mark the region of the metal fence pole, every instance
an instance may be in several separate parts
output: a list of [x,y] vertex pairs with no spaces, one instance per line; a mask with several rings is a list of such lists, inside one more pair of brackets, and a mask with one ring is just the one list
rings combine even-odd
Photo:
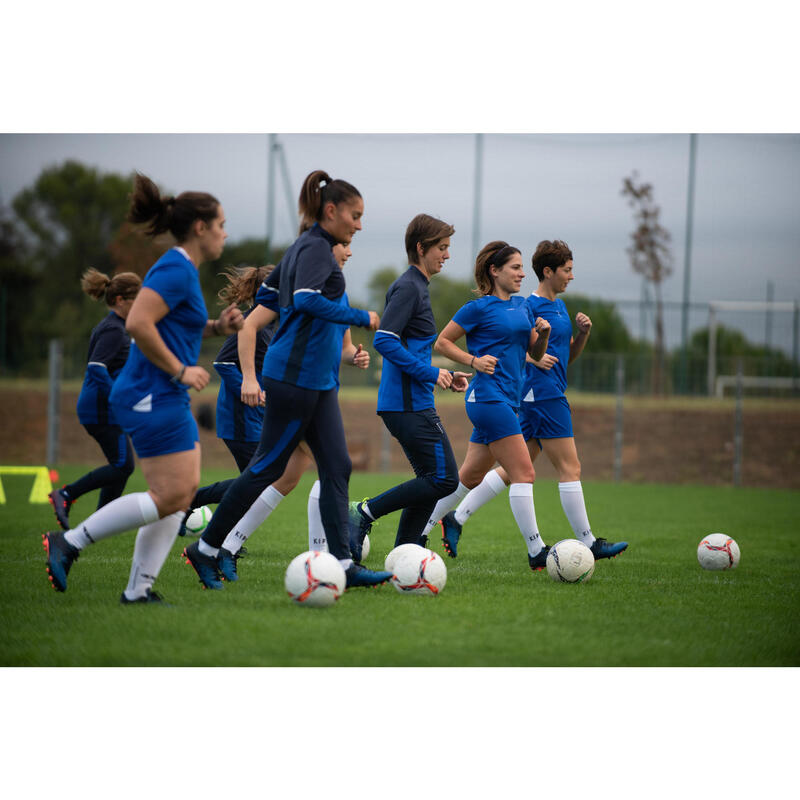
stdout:
[[49,384],[46,463],[50,467],[56,466],[59,459],[60,393],[61,389],[63,346],[61,339],[51,339],[49,343]]
[[743,365],[741,357],[737,363],[736,398],[734,422],[734,452],[733,475],[733,484],[737,487],[741,485],[741,479],[743,448]]
[[616,368],[616,411],[614,441],[614,480],[617,482],[621,481],[622,475],[623,422],[623,401],[625,381],[625,377],[624,358],[622,354],[618,354]]

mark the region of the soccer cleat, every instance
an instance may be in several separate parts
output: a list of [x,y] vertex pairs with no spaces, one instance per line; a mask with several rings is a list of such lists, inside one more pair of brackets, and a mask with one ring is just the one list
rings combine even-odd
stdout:
[[355,561],[361,563],[363,543],[366,535],[370,533],[374,521],[361,511],[361,506],[367,499],[366,497],[362,502],[354,501],[349,504],[349,543],[352,556]]
[[628,542],[619,542],[617,543],[609,542],[604,538],[596,538],[590,549],[596,561],[603,558],[614,558],[628,547]]
[[137,598],[133,600],[129,600],[126,596],[124,592],[121,594],[120,603],[124,605],[127,604],[152,603],[154,602],[166,605],[168,604],[163,603],[163,598],[156,592],[148,588],[145,595]]
[[232,553],[226,549],[221,547],[219,551],[217,559],[218,567],[224,579],[229,582],[234,582],[238,580],[237,563],[238,559],[245,555],[247,551],[243,546],[237,553]]
[[207,589],[223,589],[224,587],[221,574],[219,568],[217,557],[208,556],[200,552],[199,547],[199,541],[195,541],[183,550],[183,554],[186,559],[186,563],[192,566],[195,570],[203,587]]
[[457,558],[457,547],[462,531],[462,525],[457,522],[454,511],[450,511],[441,519],[442,533],[442,540],[445,551],[452,558]]
[[68,517],[70,508],[73,502],[68,496],[63,487],[60,489],[55,489],[49,493],[48,499],[53,508],[55,516],[62,530],[69,530],[70,526]]
[[418,541],[419,546],[426,548],[428,547],[428,534],[424,533],[420,535]]
[[80,551],[65,540],[63,531],[46,532],[42,537],[42,542],[47,555],[47,570],[50,582],[57,591],[65,592],[67,587],[67,576],[74,561],[78,559]]
[[534,571],[540,571],[546,567],[546,560],[551,547],[545,546],[534,556],[528,555],[529,568]]
[[387,571],[374,571],[355,563],[345,571],[346,579],[346,588],[363,587],[369,587],[378,585],[386,582],[392,578],[392,573]]
[[183,516],[179,529],[178,534],[180,537],[186,536],[187,530],[186,525],[189,517],[193,509],[189,509]]

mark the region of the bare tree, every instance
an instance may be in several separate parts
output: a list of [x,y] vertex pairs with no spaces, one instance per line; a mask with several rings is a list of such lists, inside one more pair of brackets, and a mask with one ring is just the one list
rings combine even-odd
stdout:
[[655,298],[655,322],[654,359],[652,377],[652,389],[657,395],[664,392],[664,328],[661,284],[672,272],[673,257],[670,248],[671,234],[659,223],[660,207],[653,201],[653,186],[649,183],[638,183],[638,174],[635,170],[630,177],[624,177],[622,195],[628,198],[628,203],[634,210],[635,229],[631,235],[631,245],[625,250],[629,256],[633,270],[653,285]]

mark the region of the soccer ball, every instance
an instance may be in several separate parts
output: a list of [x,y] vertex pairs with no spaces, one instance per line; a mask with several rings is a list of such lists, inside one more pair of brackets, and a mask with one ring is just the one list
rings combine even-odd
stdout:
[[403,594],[438,595],[445,586],[447,577],[447,569],[442,558],[432,551],[421,548],[425,552],[421,553],[414,551],[408,552],[402,555],[396,560],[391,580],[397,591]]
[[737,568],[740,558],[740,550],[735,540],[722,533],[712,533],[704,538],[698,546],[697,557],[701,567],[707,570],[720,570]]
[[398,560],[405,555],[413,553],[418,553],[420,557],[426,552],[433,552],[415,543],[405,543],[394,548],[386,557],[384,567],[385,571],[394,572],[395,565]]
[[207,505],[193,510],[187,519],[185,525],[187,535],[196,536],[200,536],[204,531],[208,525],[212,516],[212,511]]
[[556,543],[550,548],[546,561],[547,572],[553,580],[559,582],[574,583],[587,582],[592,576],[595,566],[595,560],[590,548],[577,539],[565,539]]
[[324,607],[332,605],[344,592],[346,584],[345,572],[337,558],[330,554],[320,551],[307,551],[294,558],[287,567],[284,584],[287,592],[293,602],[310,607]]

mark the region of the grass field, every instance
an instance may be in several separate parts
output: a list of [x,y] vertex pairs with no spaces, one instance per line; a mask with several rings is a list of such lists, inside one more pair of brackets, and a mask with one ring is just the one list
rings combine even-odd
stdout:
[[[529,572],[523,543],[504,496],[478,512],[465,528],[459,558],[446,560],[449,581],[438,598],[401,596],[390,586],[349,591],[332,609],[314,610],[293,606],[283,591],[283,573],[291,557],[307,548],[305,510],[310,473],[248,543],[249,555],[240,562],[241,581],[218,592],[204,591],[178,554],[185,540],[177,542],[156,584],[171,606],[120,607],[119,596],[126,584],[134,540],[132,532],[89,547],[73,567],[66,594],[55,593],[48,584],[40,533],[56,526],[49,506],[28,504],[29,478],[3,478],[8,503],[0,507],[4,552],[0,590],[0,649],[3,666],[776,666],[800,665],[800,579],[795,556],[798,495],[792,491],[588,483],[584,487],[594,532],[631,543],[629,550],[615,560],[598,562],[592,581],[584,585],[556,585],[546,574]],[[704,572],[696,562],[696,545],[704,534],[721,530],[737,539],[743,554],[738,570],[720,573]],[[547,543],[570,536],[553,481],[535,485],[537,517]],[[390,516],[373,530],[369,565],[378,569],[393,544],[398,514]],[[354,473],[350,495],[359,497],[380,491],[404,476]],[[93,510],[96,493],[75,505],[71,519],[78,521]],[[75,479],[84,467],[61,468],[61,481]],[[138,470],[129,484],[129,491],[143,488]],[[206,470],[205,480],[222,479],[225,472]]]

